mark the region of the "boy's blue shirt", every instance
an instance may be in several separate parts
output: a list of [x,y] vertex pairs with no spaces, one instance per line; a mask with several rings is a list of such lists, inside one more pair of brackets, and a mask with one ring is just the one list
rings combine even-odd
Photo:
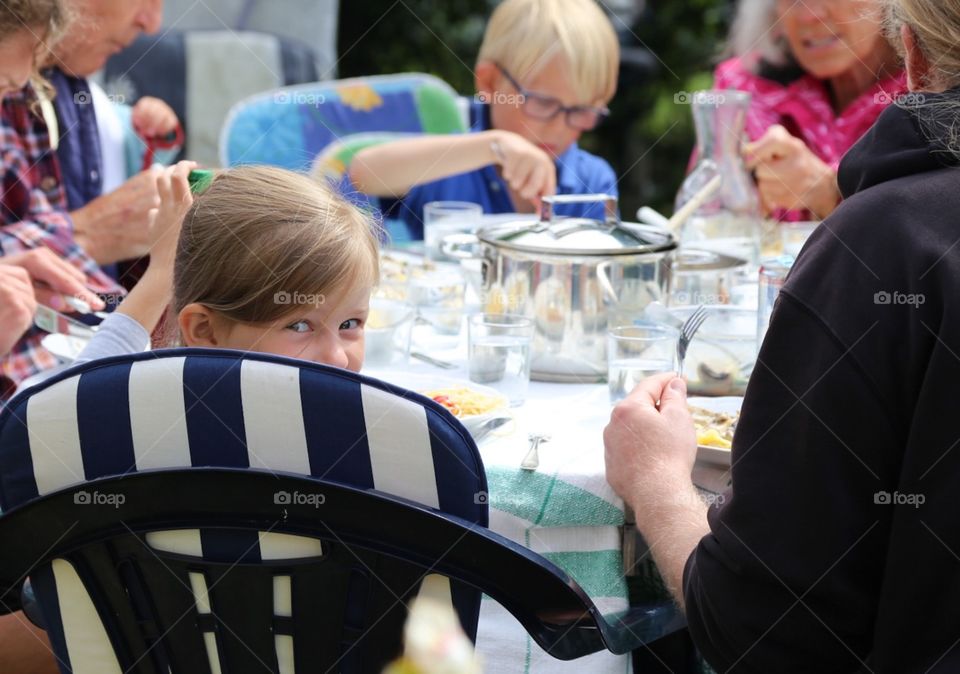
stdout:
[[[414,239],[423,239],[423,206],[432,201],[467,201],[480,204],[485,214],[511,213],[515,210],[511,201],[507,184],[498,174],[495,165],[488,165],[476,170],[413,187],[401,200],[381,200],[385,216],[403,219]],[[617,178],[611,166],[604,160],[581,149],[574,142],[557,160],[557,194],[606,194],[617,196]],[[604,203],[563,205],[556,208],[556,214],[604,219]],[[490,129],[489,106],[475,101],[470,108],[471,133]]]

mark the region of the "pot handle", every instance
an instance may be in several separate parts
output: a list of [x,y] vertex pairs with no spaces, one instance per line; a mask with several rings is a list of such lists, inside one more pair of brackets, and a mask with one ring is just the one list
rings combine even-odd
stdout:
[[575,194],[563,195],[558,194],[541,197],[540,224],[549,224],[553,219],[554,204],[587,203],[595,203],[602,202],[605,206],[604,221],[611,226],[620,223],[617,211],[617,197],[607,194]]
[[439,248],[443,254],[449,257],[461,260],[479,259],[479,239],[475,234],[463,233],[445,235],[440,241]]
[[609,300],[611,304],[615,306],[619,304],[619,298],[615,290],[609,277],[608,270],[612,265],[612,262],[608,260],[599,263],[596,268],[597,278],[598,284],[604,296]]

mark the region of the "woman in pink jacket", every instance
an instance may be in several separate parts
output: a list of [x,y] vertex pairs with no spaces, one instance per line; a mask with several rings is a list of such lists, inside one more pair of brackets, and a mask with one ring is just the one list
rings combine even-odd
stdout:
[[728,50],[733,57],[719,65],[715,74],[715,88],[751,92],[753,99],[747,122],[747,133],[751,142],[746,149],[748,167],[754,170],[765,212],[782,220],[822,219],[831,213],[840,200],[836,177],[841,156],[871,127],[884,108],[905,94],[907,81],[900,60],[884,36],[880,0],[740,0]]

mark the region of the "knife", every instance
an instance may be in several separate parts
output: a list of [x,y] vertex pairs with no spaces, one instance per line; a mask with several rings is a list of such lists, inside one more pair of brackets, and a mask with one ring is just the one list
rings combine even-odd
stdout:
[[38,305],[34,317],[34,324],[40,329],[53,334],[61,334],[88,339],[92,338],[96,331],[94,328],[43,305]]

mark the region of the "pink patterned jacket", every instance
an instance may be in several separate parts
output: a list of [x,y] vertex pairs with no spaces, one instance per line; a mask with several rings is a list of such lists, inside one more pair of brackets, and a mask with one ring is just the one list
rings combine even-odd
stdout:
[[[753,98],[746,125],[746,132],[751,141],[759,138],[773,125],[780,124],[796,137],[802,139],[815,155],[836,170],[844,154],[874,123],[881,112],[907,90],[905,71],[877,82],[838,115],[834,111],[829,90],[826,83],[807,74],[785,84],[766,78],[750,70],[739,57],[720,63],[715,72],[715,89],[732,89],[749,92]],[[811,214],[805,210],[781,213],[779,219],[792,221],[811,219]]]

